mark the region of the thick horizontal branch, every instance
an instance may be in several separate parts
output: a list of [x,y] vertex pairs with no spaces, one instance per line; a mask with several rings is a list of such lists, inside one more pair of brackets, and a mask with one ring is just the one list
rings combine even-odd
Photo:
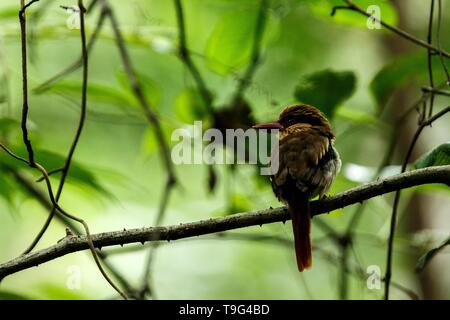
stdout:
[[[92,240],[96,248],[133,243],[164,240],[168,241],[208,234],[252,226],[285,221],[291,218],[284,207],[245,213],[241,213],[223,217],[176,225],[135,229],[101,233],[92,235]],[[393,176],[357,187],[329,198],[311,203],[311,211],[313,215],[318,215],[364,201],[371,198],[398,190],[420,185],[434,183],[443,183],[450,186],[450,165],[421,169]],[[85,236],[78,236],[68,235],[55,245],[45,249],[27,254],[0,265],[0,279],[17,272],[55,259],[73,252],[89,249],[89,245]]]

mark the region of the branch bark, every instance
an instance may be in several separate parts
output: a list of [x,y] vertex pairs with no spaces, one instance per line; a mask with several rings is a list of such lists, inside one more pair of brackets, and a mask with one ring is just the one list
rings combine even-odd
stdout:
[[[274,208],[252,212],[235,214],[229,216],[170,226],[151,227],[95,234],[91,236],[94,246],[100,249],[103,247],[150,241],[159,241],[164,240],[169,241],[208,234],[246,227],[286,221],[290,219],[285,207]],[[416,170],[393,176],[357,187],[320,201],[312,201],[311,210],[313,216],[325,213],[394,191],[424,184],[437,183],[443,183],[450,186],[450,165],[446,165]],[[27,254],[0,265],[0,280],[11,274],[39,265],[71,253],[89,249],[88,239],[84,236],[69,236],[62,239],[55,245],[45,249]]]

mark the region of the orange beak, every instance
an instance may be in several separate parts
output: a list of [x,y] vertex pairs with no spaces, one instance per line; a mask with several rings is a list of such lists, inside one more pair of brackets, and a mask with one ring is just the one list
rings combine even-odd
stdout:
[[252,128],[257,129],[281,129],[283,128],[281,124],[277,121],[272,121],[274,122],[269,122],[261,124],[259,124],[252,126]]

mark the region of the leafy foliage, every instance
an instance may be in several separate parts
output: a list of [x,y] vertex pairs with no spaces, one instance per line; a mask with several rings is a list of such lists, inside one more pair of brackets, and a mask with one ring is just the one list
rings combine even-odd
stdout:
[[229,73],[233,69],[241,67],[248,62],[251,54],[252,42],[252,36],[254,32],[257,15],[256,10],[250,11],[244,11],[228,13],[223,16],[214,28],[206,46],[205,53],[207,60],[207,66],[212,70],[222,75]]
[[[370,86],[371,91],[379,107],[384,105],[395,90],[413,82],[414,81],[423,82],[427,80],[428,74],[428,66],[422,51],[416,53],[403,56],[396,59],[385,66],[376,74],[371,83]],[[442,68],[438,59],[434,59],[432,65],[432,69],[437,79],[442,75]]]
[[[254,37],[258,15],[258,4],[250,9],[247,7],[244,9],[227,13],[222,16],[215,26],[207,42],[205,50],[206,64],[209,69],[221,75],[227,75],[236,70],[249,63],[254,43]],[[264,24],[262,38],[262,44],[265,45],[269,42],[276,39],[279,32],[278,25],[274,19],[269,15]]]
[[[126,108],[131,105],[134,105],[131,95],[109,85],[93,82],[89,82],[87,91],[88,97],[88,105],[93,102],[102,103],[117,106],[121,108]],[[80,81],[71,81],[65,80],[53,85],[48,92],[53,93],[62,94],[79,100],[81,96],[82,84]]]
[[0,119],[0,136],[4,136],[8,135],[11,131],[20,127],[20,125],[19,121],[13,118],[7,117],[3,117],[1,118]]
[[20,294],[15,293],[10,291],[1,290],[0,293],[0,300],[28,300],[28,298]]
[[426,265],[433,257],[447,246],[450,245],[450,237],[447,238],[447,239],[443,241],[440,245],[432,249],[419,258],[419,259],[416,265],[416,271],[420,271],[425,268]]
[[[99,192],[105,196],[109,195],[108,191],[100,184],[93,172],[94,169],[86,167],[73,159],[68,177],[68,181],[88,187],[93,191]],[[52,170],[62,168],[65,162],[65,157],[59,154],[49,151],[35,148],[35,159],[49,171]],[[31,169],[22,163],[12,158],[4,152],[0,152],[0,166],[3,165],[18,170],[25,169],[32,170],[33,173],[37,171]],[[6,190],[2,195],[6,196],[8,200],[10,192],[15,192],[11,184],[8,185],[6,179],[2,179],[0,187]],[[25,155],[26,151],[24,147],[20,146],[13,149],[20,155]]]
[[353,72],[347,71],[336,72],[328,69],[303,76],[295,90],[295,97],[298,101],[318,107],[327,117],[332,118],[335,112],[336,107],[349,98],[350,98],[354,91],[356,86],[356,77]]
[[418,159],[415,163],[415,167],[419,169],[419,168],[423,168],[427,167],[445,165],[450,165],[450,142],[440,145]]
[[[143,88],[146,99],[148,99],[150,103],[153,108],[159,106],[161,99],[161,91],[159,86],[157,82],[143,73],[135,71],[140,85]],[[131,96],[133,100],[135,99],[131,91],[128,75],[124,72],[117,72],[117,79],[121,85],[124,90]]]
[[[339,11],[332,17],[330,17],[333,7],[345,5],[342,0],[308,0],[307,2],[311,9],[316,16],[330,20],[332,19],[332,22],[346,25],[355,26],[363,28],[367,28],[367,18],[348,10],[343,10]],[[391,25],[397,25],[398,21],[398,15],[394,7],[390,2],[382,0],[361,0],[354,2],[363,8],[368,8],[371,6],[378,6],[383,21]],[[369,13],[374,14],[370,10]]]
[[196,120],[203,119],[206,114],[206,108],[203,100],[199,92],[196,88],[189,87],[183,89],[178,95],[175,100],[174,109],[175,109],[175,113],[179,119],[186,123],[192,123]]

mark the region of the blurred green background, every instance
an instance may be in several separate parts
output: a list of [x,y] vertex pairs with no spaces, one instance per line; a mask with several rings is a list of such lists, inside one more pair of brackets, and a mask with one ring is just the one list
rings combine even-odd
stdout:
[[[329,193],[334,194],[371,180],[389,145],[393,128],[397,128],[398,143],[393,154],[392,165],[383,169],[383,175],[398,173],[417,121],[417,112],[413,111],[401,129],[392,123],[421,96],[420,87],[428,84],[425,50],[383,29],[368,29],[366,17],[353,12],[341,11],[330,17],[332,5],[344,3],[338,0],[272,0],[268,5],[267,18],[257,70],[245,97],[255,120],[264,121],[276,118],[285,105],[300,101],[322,103],[331,119],[344,167]],[[158,145],[127,83],[109,21],[106,21],[89,58],[88,119],[75,156],[77,169],[70,174],[61,199],[63,207],[86,220],[92,233],[153,225],[167,175],[160,159]],[[340,248],[319,224],[321,220],[339,232],[345,229],[357,205],[313,219],[313,268],[301,274],[296,269],[293,247],[277,239],[291,240],[291,223],[278,223],[232,231],[221,237],[213,235],[161,244],[156,253],[151,272],[151,285],[155,297],[161,299],[334,299],[340,298]],[[73,14],[59,7],[76,5],[76,1],[41,0],[28,9],[30,109],[29,125],[38,160],[51,169],[61,166],[74,135],[78,119],[81,87],[81,70],[74,72],[40,95],[31,90],[80,57],[79,30],[69,28]],[[111,0],[134,65],[169,140],[172,130],[199,120],[210,123],[191,75],[177,55],[178,37],[175,10],[172,1],[144,0]],[[188,48],[208,87],[214,95],[214,108],[218,110],[226,106],[250,60],[259,0],[183,0]],[[402,193],[395,247],[393,280],[424,298],[450,298],[449,256],[443,250],[421,274],[414,273],[414,266],[421,255],[447,237],[450,229],[448,219],[449,189],[438,185],[411,189]],[[208,192],[209,169],[204,165],[181,165],[175,167],[179,183],[172,192],[163,224],[174,224],[279,206],[267,181],[257,177],[254,165],[237,165],[234,171],[223,165],[216,166],[216,186],[214,192]],[[88,252],[78,252],[7,277],[0,283],[0,299],[15,296],[31,299],[104,299],[118,296],[101,276]],[[0,139],[22,154],[19,126],[21,100],[20,30],[17,15],[19,1],[7,0],[0,3]],[[3,152],[0,159],[0,263],[15,258],[29,245],[45,221],[48,211],[35,200],[3,165],[8,162]],[[384,275],[392,195],[369,200],[358,224],[348,263],[363,273],[350,273],[348,299],[379,299],[383,290],[368,289],[366,269],[371,265],[378,265]],[[382,19],[407,30],[421,39],[426,39],[430,1],[417,0],[399,1],[355,0],[360,6],[379,5]],[[140,287],[148,250],[127,244],[123,249],[114,248],[108,259],[135,288]],[[450,129],[448,117],[439,121],[420,138],[413,160],[448,140]],[[65,235],[65,227],[55,219],[37,248],[49,247]],[[443,48],[450,48],[450,3],[443,0],[441,35]],[[91,35],[99,15],[98,7],[86,17],[87,35]],[[74,269],[80,270],[81,288],[73,290],[67,285]],[[434,57],[435,83],[442,83],[445,78],[439,60]],[[15,168],[34,181],[40,177],[37,173],[17,164]],[[392,299],[411,299],[405,292],[394,287],[391,294]],[[435,97],[435,111],[448,105],[449,97]],[[55,187],[59,179],[56,174],[52,179]],[[270,239],[257,239],[263,235]]]

